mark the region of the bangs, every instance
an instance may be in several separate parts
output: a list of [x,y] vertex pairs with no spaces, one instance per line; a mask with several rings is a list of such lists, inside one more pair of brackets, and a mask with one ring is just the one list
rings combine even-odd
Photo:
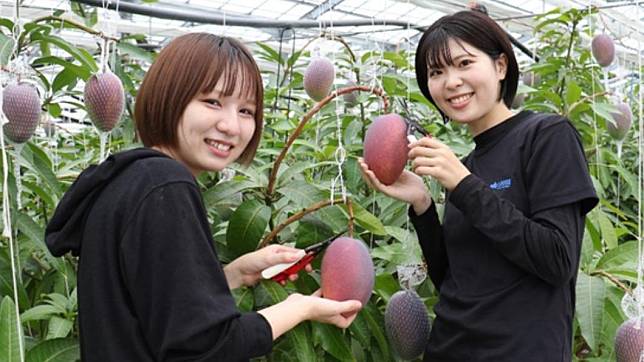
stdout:
[[262,97],[261,86],[257,80],[261,78],[259,71],[252,59],[248,59],[247,56],[226,42],[218,49],[214,51],[219,52],[230,53],[228,57],[213,57],[214,61],[208,65],[208,71],[203,79],[203,83],[199,88],[200,93],[205,94],[212,92],[220,81],[221,83],[221,95],[226,97],[235,95],[255,102]]
[[435,69],[439,69],[449,65],[450,66],[454,65],[452,56],[449,45],[449,39],[454,40],[468,55],[474,55],[468,52],[459,39],[449,35],[448,32],[443,29],[439,29],[426,38],[424,45],[427,50],[427,59],[426,59],[428,68]]

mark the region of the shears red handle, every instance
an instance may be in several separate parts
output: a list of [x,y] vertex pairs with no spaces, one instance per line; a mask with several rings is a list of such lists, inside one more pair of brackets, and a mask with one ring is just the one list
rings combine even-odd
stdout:
[[314,259],[317,253],[307,253],[303,258],[297,261],[292,265],[286,269],[274,276],[270,278],[272,280],[276,282],[280,282],[285,281],[291,276],[289,275],[297,274],[301,270]]
[[265,279],[270,279],[279,282],[286,281],[291,275],[296,274],[308,264],[323,250],[334,240],[346,232],[344,229],[343,231],[326,240],[312,245],[304,249],[305,254],[299,259],[291,263],[287,263],[274,265],[262,271],[261,275]]

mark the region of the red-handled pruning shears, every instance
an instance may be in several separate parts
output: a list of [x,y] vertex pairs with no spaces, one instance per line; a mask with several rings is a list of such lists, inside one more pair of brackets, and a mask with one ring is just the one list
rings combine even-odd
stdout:
[[270,279],[277,282],[286,281],[290,275],[296,274],[308,264],[323,250],[334,240],[346,232],[344,229],[343,231],[321,242],[309,246],[304,249],[305,254],[299,259],[293,262],[274,265],[262,271],[261,275],[265,279]]

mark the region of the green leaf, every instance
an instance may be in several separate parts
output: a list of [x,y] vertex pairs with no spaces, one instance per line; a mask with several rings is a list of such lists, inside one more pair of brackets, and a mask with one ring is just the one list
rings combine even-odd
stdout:
[[576,317],[579,323],[582,335],[593,352],[598,348],[603,324],[604,310],[604,302],[606,294],[606,287],[603,279],[589,276],[584,273],[580,273],[577,280],[576,291]]
[[256,288],[254,288],[255,296],[255,306],[259,308],[268,306],[273,305],[280,302],[284,300],[288,297],[288,293],[285,290],[280,284],[275,282],[271,280],[262,280]]
[[1,33],[0,34],[0,66],[6,66],[9,62],[13,53],[15,45],[15,40],[11,37],[9,37]]
[[[384,320],[383,316],[376,307],[375,307],[369,302],[362,310],[360,313],[363,314],[370,328],[372,334],[376,340],[379,347],[385,357],[390,357],[389,346],[387,340],[383,332]],[[390,360],[389,358],[385,358],[385,360]]]
[[606,120],[610,122],[614,122],[614,120],[612,114],[613,113],[617,112],[617,108],[614,105],[606,103],[595,102],[591,103],[591,107],[595,113]]
[[[380,220],[374,215],[358,204],[353,202],[352,206],[355,220],[358,225],[377,235],[386,235],[387,233],[384,226]],[[346,205],[343,205],[343,209],[347,210]]]
[[337,359],[341,361],[355,361],[355,359],[352,355],[350,346],[342,333],[342,330],[332,325],[317,323],[313,323],[313,328],[316,339],[320,341],[323,349]]
[[71,331],[73,326],[73,322],[69,320],[57,316],[53,316],[49,321],[48,327],[48,331],[46,339],[63,338],[68,336]]
[[278,185],[282,185],[290,181],[293,177],[297,175],[301,175],[304,171],[313,168],[321,168],[321,167],[335,164],[335,162],[327,161],[317,162],[301,161],[287,167],[283,164],[278,171],[277,180],[278,178]]
[[64,313],[66,311],[52,305],[46,304],[38,305],[24,312],[21,316],[22,323],[34,320],[43,320],[48,319],[52,316],[58,314]]
[[567,84],[566,93],[565,95],[566,103],[569,107],[571,105],[580,99],[582,93],[582,89],[579,86],[574,80],[570,80]]
[[16,227],[32,241],[35,247],[41,251],[45,255],[48,262],[57,270],[64,273],[64,262],[59,258],[52,256],[44,241],[44,228],[32,220],[30,216],[24,213],[19,213],[16,217]]
[[349,329],[351,333],[355,338],[363,347],[369,349],[366,347],[370,346],[371,332],[368,325],[363,313],[359,313],[355,319],[350,326]]
[[53,56],[46,56],[35,59],[32,63],[32,66],[42,65],[50,65],[52,64],[59,65],[71,70],[73,72],[81,79],[86,80],[90,77],[91,73],[89,69],[74,64],[66,61],[63,59]]
[[91,72],[98,72],[98,67],[94,59],[86,52],[81,51],[73,45],[62,38],[50,35],[45,35],[41,33],[34,33],[31,38],[36,41],[42,41],[50,43],[55,45],[69,54],[81,63],[85,68]]
[[604,212],[600,209],[597,213],[598,213],[598,219],[601,233],[606,244],[608,250],[609,250],[617,246],[617,238],[614,227],[612,223]]
[[[77,73],[73,70],[69,68],[65,68],[57,74],[52,84],[52,91],[55,93],[62,89],[64,87],[76,82],[78,78]],[[57,115],[52,114],[52,116],[56,117],[60,115],[60,113]]]
[[[323,200],[327,200],[328,196],[325,193],[314,186],[304,181],[294,181],[277,189],[277,192],[281,194],[298,207],[305,208],[310,206]],[[321,220],[330,225],[333,229],[338,231],[346,227],[346,219],[342,213],[336,206],[328,206],[315,211]]]
[[39,343],[30,349],[27,353],[26,358],[26,362],[67,362],[80,360],[80,348],[77,340],[72,338],[58,338],[56,339],[46,340]]
[[62,109],[58,103],[49,103],[45,105],[45,107],[50,115],[55,118],[60,116],[62,112]]
[[283,64],[283,61],[281,55],[275,50],[270,46],[261,42],[256,42],[256,44],[265,52],[263,53],[267,59],[272,61],[276,63],[279,63]]
[[118,42],[116,45],[119,50],[123,53],[128,55],[136,59],[141,60],[147,63],[152,63],[154,60],[154,53],[146,51],[146,50],[134,44],[123,42]]
[[387,304],[391,296],[399,290],[400,290],[400,286],[397,280],[389,273],[384,273],[377,275],[375,279],[374,290]]
[[22,327],[18,328],[18,320],[16,314],[15,305],[11,297],[5,296],[0,305],[0,359],[5,362],[20,362],[20,350],[19,341],[22,337]]
[[230,249],[239,255],[255,250],[268,224],[271,213],[270,208],[259,201],[254,199],[243,202],[235,211],[230,218],[226,235],[227,244]]
[[204,201],[207,208],[211,208],[220,203],[227,201],[244,191],[259,187],[260,186],[251,181],[245,180],[232,179],[232,180],[221,182],[204,192]]
[[618,246],[606,252],[597,263],[596,269],[610,272],[617,269],[629,269],[636,270],[637,265],[638,245],[637,241],[629,241]]
[[416,233],[404,228],[397,227],[393,226],[385,226],[385,231],[401,243],[404,251],[406,252],[408,256],[405,261],[405,263],[410,263],[415,264],[422,263],[422,251],[420,247]]
[[313,362],[317,362],[316,353],[313,347],[311,334],[308,328],[309,323],[301,323],[287,333],[287,338],[289,339],[292,346],[292,350],[297,357],[297,361]]

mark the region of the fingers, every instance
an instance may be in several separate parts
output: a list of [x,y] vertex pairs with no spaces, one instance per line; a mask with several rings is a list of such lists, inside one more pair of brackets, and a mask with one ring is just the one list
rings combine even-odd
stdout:
[[305,254],[304,250],[281,245],[273,245],[266,247],[271,249],[267,250],[268,254],[266,257],[267,263],[270,265],[274,265],[284,263],[290,263],[302,258]]
[[381,183],[373,171],[369,169],[368,165],[367,165],[361,157],[358,160],[361,167],[360,170],[364,180],[370,187],[379,191],[383,191],[386,186]]

